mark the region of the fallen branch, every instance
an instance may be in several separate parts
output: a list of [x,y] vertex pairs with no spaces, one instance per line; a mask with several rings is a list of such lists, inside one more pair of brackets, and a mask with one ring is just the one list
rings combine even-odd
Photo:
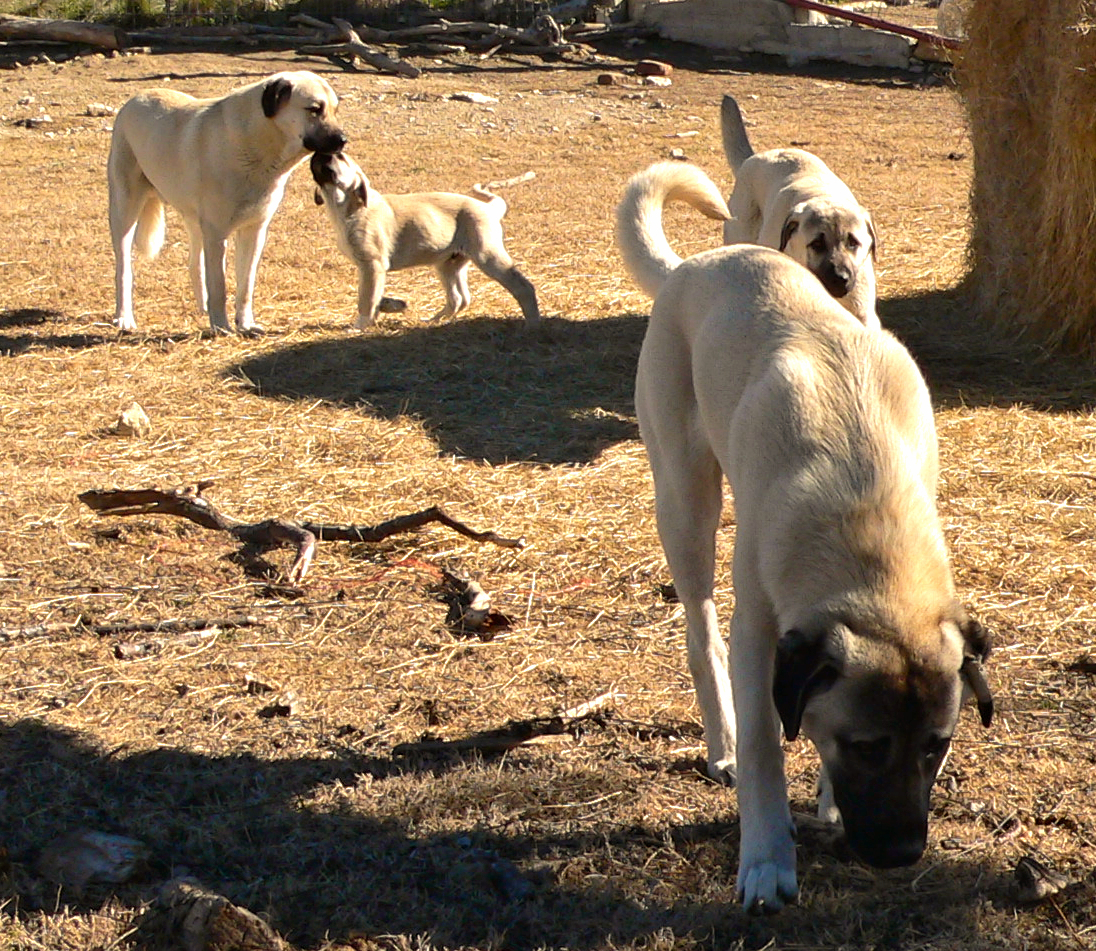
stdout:
[[108,50],[120,50],[129,44],[127,33],[115,27],[81,21],[46,19],[5,14],[0,14],[0,39],[17,40],[38,40],[82,44]]
[[614,690],[609,690],[588,701],[554,716],[532,718],[510,722],[506,727],[481,732],[468,737],[452,740],[428,740],[399,744],[393,748],[392,755],[397,756],[445,752],[468,752],[501,753],[542,737],[570,734],[579,723],[594,718],[617,696]]
[[377,51],[366,45],[356,31],[347,21],[335,18],[333,22],[345,37],[343,42],[320,45],[308,45],[300,47],[299,52],[306,54],[324,56],[330,58],[344,56],[355,57],[362,60],[379,71],[415,78],[421,75],[421,70],[413,65],[404,61],[393,59],[385,54]]
[[303,580],[312,562],[317,541],[377,542],[396,534],[413,530],[431,523],[439,523],[468,538],[510,548],[523,548],[524,539],[508,539],[491,532],[478,532],[449,516],[437,506],[370,526],[288,521],[274,518],[255,523],[245,523],[219,512],[201,493],[213,483],[203,481],[197,485],[175,490],[148,489],[130,490],[88,490],[77,496],[85,505],[102,515],[124,516],[158,514],[184,518],[205,528],[228,533],[249,551],[258,553],[273,548],[290,547],[296,549],[296,557],[287,576],[293,584]]

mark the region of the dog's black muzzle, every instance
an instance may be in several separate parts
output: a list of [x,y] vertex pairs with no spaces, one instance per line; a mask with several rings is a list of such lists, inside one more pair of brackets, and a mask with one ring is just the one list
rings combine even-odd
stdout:
[[315,153],[331,155],[340,152],[347,143],[347,139],[342,129],[333,128],[321,129],[307,134],[303,139],[303,144],[306,149]]
[[823,268],[817,275],[828,292],[834,297],[840,299],[848,294],[853,277],[848,268],[830,265]]

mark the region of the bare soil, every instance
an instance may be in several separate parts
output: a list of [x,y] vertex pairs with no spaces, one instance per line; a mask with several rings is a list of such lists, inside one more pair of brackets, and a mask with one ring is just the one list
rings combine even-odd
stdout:
[[[425,75],[411,81],[268,53],[97,56],[0,72],[0,406],[6,433],[0,467],[0,948],[150,947],[146,909],[163,881],[183,873],[258,914],[296,948],[733,949],[1076,949],[1096,946],[1096,676],[1092,662],[1096,379],[1089,364],[1049,356],[988,330],[963,298],[971,159],[961,101],[942,77],[728,58],[674,44],[621,45],[581,62],[459,57],[415,59]],[[650,478],[632,414],[632,378],[649,302],[625,276],[612,239],[613,208],[629,175],[678,148],[730,190],[717,127],[722,93],[739,97],[756,147],[797,144],[821,154],[873,212],[880,237],[881,319],[913,349],[934,391],[942,450],[940,506],[961,597],[996,638],[988,673],[1000,713],[988,731],[968,709],[934,797],[930,848],[917,867],[883,873],[858,864],[843,845],[804,822],[799,849],[802,902],[774,919],[749,919],[735,904],[736,796],[701,775],[702,739],[686,663],[682,609],[663,596],[669,578],[654,529]],[[475,273],[471,313],[444,323],[425,321],[442,303],[431,272],[393,274],[389,291],[409,303],[365,336],[352,334],[355,277],[314,203],[306,169],[296,172],[273,225],[257,288],[260,339],[209,339],[187,293],[185,232],[170,213],[164,253],[137,273],[137,336],[121,337],[112,329],[113,282],[104,179],[111,119],[86,114],[156,84],[213,96],[282,68],[315,68],[337,87],[353,153],[381,191],[456,190],[534,170],[535,179],[505,189],[509,249],[539,291],[547,326],[526,334],[513,299]],[[223,511],[249,521],[275,517],[370,524],[436,504],[473,527],[527,540],[519,550],[478,543],[437,525],[370,545],[324,541],[302,586],[286,584],[287,552],[242,559],[229,537],[165,516],[99,518],[76,498],[87,488],[182,487],[205,479]],[[129,882],[58,886],[39,859],[48,842],[80,828],[137,838],[148,853]],[[610,704],[569,734],[499,753],[405,751],[399,744],[468,737],[525,718],[551,716],[611,689]],[[447,625],[442,571],[479,581],[511,624],[480,638]],[[1012,870],[1031,855],[1073,882],[1037,905],[1020,902]],[[811,813],[817,760],[803,741],[786,746],[794,812]],[[667,230],[682,255],[719,244],[716,224],[673,209]],[[208,619],[190,632],[95,633],[90,625]],[[643,55],[674,64],[671,87],[639,86],[629,69]],[[110,427],[132,400],[152,418],[148,436],[120,437]],[[726,558],[717,582],[724,618],[734,602]],[[447,98],[471,89],[499,99],[484,106]],[[735,519],[728,505],[721,550],[730,553]],[[54,121],[34,129],[19,123],[43,110]],[[216,623],[242,613],[256,619],[248,628]]]

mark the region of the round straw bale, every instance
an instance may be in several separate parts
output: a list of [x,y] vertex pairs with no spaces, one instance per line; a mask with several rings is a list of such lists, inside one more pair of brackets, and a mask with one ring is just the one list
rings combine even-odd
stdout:
[[1096,352],[1096,243],[1092,236],[1096,202],[1096,5],[1092,0],[972,0],[966,18],[968,40],[957,74],[967,106],[974,157],[972,196],[971,281],[980,311],[1001,327],[1053,349]]

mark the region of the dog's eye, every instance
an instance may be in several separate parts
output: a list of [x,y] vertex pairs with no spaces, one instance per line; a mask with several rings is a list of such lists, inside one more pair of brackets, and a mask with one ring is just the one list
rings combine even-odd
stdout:
[[872,769],[880,769],[885,766],[889,758],[891,746],[891,739],[885,736],[870,740],[846,740],[841,743],[847,753],[858,760],[865,766]]
[[816,252],[823,253],[827,250],[825,238],[820,235],[813,240],[808,246],[810,248]]
[[849,248],[854,251],[860,248],[861,244],[858,238],[850,234],[847,238],[846,243]]
[[315,104],[307,108],[307,112],[312,115],[316,116],[320,116],[324,113],[324,108],[323,104]]
[[951,740],[951,736],[933,736],[928,739],[923,748],[926,758],[933,759],[942,757],[947,751],[950,745]]

